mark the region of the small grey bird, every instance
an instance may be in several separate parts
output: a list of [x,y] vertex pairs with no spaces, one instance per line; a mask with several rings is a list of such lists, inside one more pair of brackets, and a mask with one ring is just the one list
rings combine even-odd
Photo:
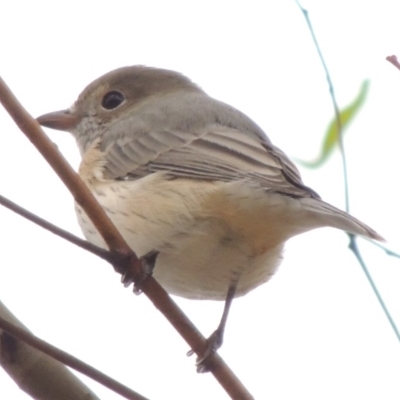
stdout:
[[[222,343],[223,332],[232,298],[245,294],[268,280],[281,262],[284,243],[291,237],[316,228],[331,227],[378,240],[383,240],[379,234],[352,216],[321,200],[317,193],[304,184],[296,167],[282,151],[273,145],[263,130],[244,114],[232,107],[209,96],[189,79],[177,72],[141,66],[130,66],[107,73],[87,86],[71,108],[40,116],[37,121],[43,126],[70,132],[76,139],[82,158],[79,173],[132,249],[154,268],[154,276],[169,293],[191,299],[226,300],[223,317],[217,330],[210,336],[208,349],[198,361],[200,369],[205,367],[207,360]],[[85,237],[95,245],[106,245],[82,209],[76,205],[77,216]]]

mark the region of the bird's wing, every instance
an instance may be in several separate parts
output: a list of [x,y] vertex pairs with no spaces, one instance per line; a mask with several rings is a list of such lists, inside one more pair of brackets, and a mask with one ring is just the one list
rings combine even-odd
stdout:
[[240,131],[222,126],[215,125],[209,127],[201,132],[192,133],[175,130],[155,131],[150,131],[118,140],[104,149],[108,161],[105,167],[107,178],[116,179],[136,179],[158,171],[167,171],[172,178],[181,178],[228,181],[246,179],[258,184],[268,191],[279,193],[295,197],[311,197],[318,198],[317,194],[303,184],[297,169],[284,153],[269,143],[256,140]]
[[200,94],[196,94],[191,97],[166,98],[164,102],[158,101],[155,108],[145,107],[135,114],[118,120],[103,133],[101,147],[106,156],[105,177],[112,179],[136,179],[158,171],[167,171],[172,178],[183,178],[209,180],[231,181],[245,179],[262,186],[265,190],[295,197],[307,197],[320,198],[316,193],[304,185],[296,167],[282,151],[275,147],[261,129],[243,114],[227,105]]

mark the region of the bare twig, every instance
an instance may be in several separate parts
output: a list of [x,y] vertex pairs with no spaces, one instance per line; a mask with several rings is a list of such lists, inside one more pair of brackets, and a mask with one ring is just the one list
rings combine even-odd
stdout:
[[[336,99],[332,82],[328,69],[315,35],[307,10],[303,8],[298,0],[295,0],[297,4],[304,16],[311,34],[314,43],[324,69],[328,83],[332,102],[334,107],[338,130],[339,146],[342,158],[344,184],[345,190],[345,197],[346,211],[349,212],[349,195],[348,180],[346,156],[342,137],[343,139],[342,127],[338,105]],[[378,301],[382,308],[399,342],[400,342],[400,336],[399,331],[387,307],[384,302],[382,297],[372,278],[366,265],[362,258],[356,242],[356,237],[352,234],[348,233],[350,241],[349,247],[352,251],[361,265],[362,269],[376,296]],[[396,65],[397,60],[395,56],[391,56],[389,61]]]
[[[38,149],[62,180],[89,217],[109,247],[114,259],[113,265],[117,271],[124,274],[128,270],[134,279],[142,273],[140,261],[129,247],[84,183],[44,133],[39,125],[22,106],[0,77],[0,101],[22,131]],[[196,354],[201,357],[206,346],[205,338],[177,306],[163,288],[150,275],[140,286],[142,290],[169,321],[185,340]],[[253,397],[225,363],[218,354],[214,354],[208,366],[210,371],[229,395],[234,399],[252,399]]]
[[378,242],[372,240],[368,238],[362,237],[362,239],[367,241],[371,244],[381,249],[382,250],[388,255],[396,258],[400,258],[400,254],[390,249]]
[[309,29],[310,33],[324,70],[329,87],[329,91],[334,109],[335,117],[338,130],[338,137],[339,147],[341,152],[342,158],[342,164],[344,181],[345,195],[345,208],[348,213],[349,211],[349,190],[346,158],[344,145],[343,140],[342,124],[339,109],[334,90],[334,88],[330,74],[324,58],[313,29],[308,13],[306,9],[302,7],[298,0],[295,0],[303,14]]
[[23,217],[45,229],[83,249],[88,251],[97,256],[107,261],[112,263],[114,260],[110,252],[76,236],[45,220],[27,210],[8,199],[0,195],[0,204]]
[[379,291],[362,257],[355,239],[354,235],[349,234],[350,240],[349,247],[352,251],[357,259],[363,270],[371,287],[375,294],[377,299],[387,318],[398,340],[400,343],[400,333],[395,322],[392,317],[382,297],[381,296]]

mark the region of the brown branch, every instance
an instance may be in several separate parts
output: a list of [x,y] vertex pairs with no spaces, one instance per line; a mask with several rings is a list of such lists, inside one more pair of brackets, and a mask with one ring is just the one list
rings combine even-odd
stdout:
[[[129,247],[84,183],[44,133],[39,125],[21,105],[2,79],[0,77],[0,101],[22,131],[37,148],[59,176],[71,192],[78,204],[82,207],[106,242],[111,252],[115,256],[114,267],[117,271],[124,274],[128,271],[133,278],[140,276],[142,271],[139,260]],[[201,357],[206,346],[206,340],[197,329],[177,306],[162,287],[152,277],[148,277],[141,285],[142,290],[182,336],[196,354]],[[209,369],[232,399],[253,399],[251,395],[217,353],[210,361]]]

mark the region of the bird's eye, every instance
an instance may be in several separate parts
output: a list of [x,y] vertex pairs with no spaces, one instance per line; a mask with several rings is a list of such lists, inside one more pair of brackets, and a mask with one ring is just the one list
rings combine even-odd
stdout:
[[116,108],[123,103],[125,99],[124,95],[120,92],[116,91],[111,91],[107,93],[103,96],[102,103],[101,102],[102,107],[108,110],[112,110]]

